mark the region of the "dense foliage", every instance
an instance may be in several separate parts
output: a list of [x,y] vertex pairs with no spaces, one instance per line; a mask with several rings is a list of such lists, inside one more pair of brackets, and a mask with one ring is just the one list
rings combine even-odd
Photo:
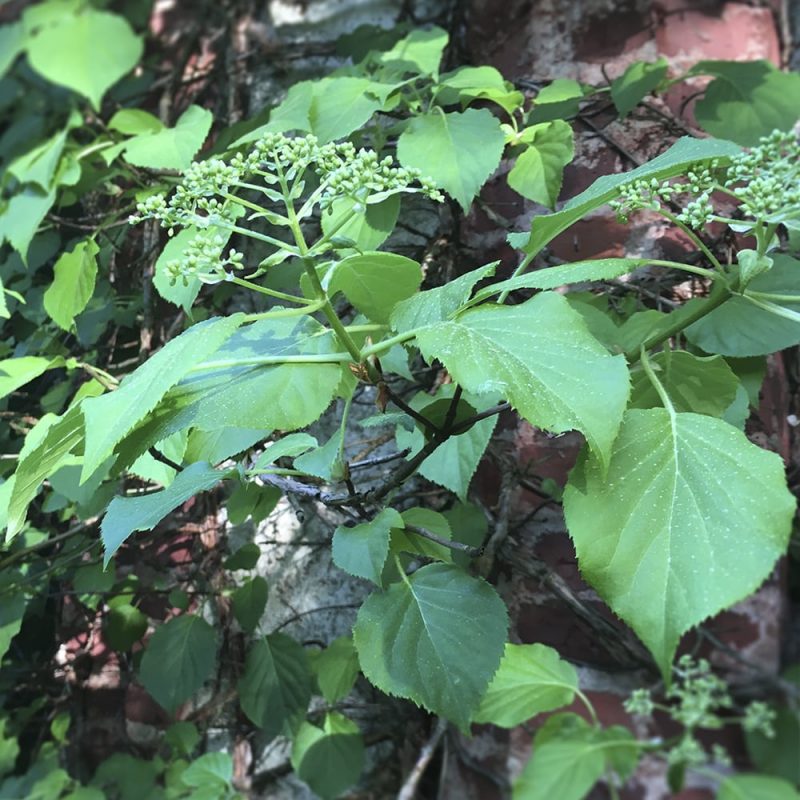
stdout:
[[[646,753],[666,757],[676,788],[689,768],[718,779],[721,797],[798,797],[785,773],[734,775],[716,769],[727,755],[704,749],[697,731],[732,723],[769,735],[775,713],[761,700],[736,708],[727,687],[702,660],[674,656],[684,633],[755,591],[787,550],[795,509],[780,457],[754,444],[744,433],[769,354],[800,343],[800,157],[793,129],[800,106],[800,78],[759,62],[701,62],[684,76],[667,78],[667,62],[636,63],[607,87],[556,79],[530,99],[487,65],[439,71],[448,35],[440,28],[352,35],[347,63],[328,77],[296,83],[266,117],[213,133],[212,113],[190,104],[170,126],[137,105],[149,74],[131,72],[143,55],[144,4],[131,4],[129,20],[89,2],[46,0],[0,30],[2,200],[0,206],[2,351],[3,443],[0,669],[0,797],[124,798],[132,775],[151,797],[234,797],[232,756],[221,751],[198,755],[199,730],[187,721],[169,726],[156,759],[114,754],[91,776],[65,770],[70,718],[61,701],[27,682],[41,654],[30,643],[25,626],[47,625],[54,592],[103,622],[99,635],[169,715],[199,694],[216,669],[220,635],[210,596],[228,595],[233,621],[247,642],[234,691],[239,709],[264,736],[291,739],[291,767],[320,797],[336,797],[359,779],[365,758],[365,738],[342,704],[361,674],[383,693],[410,700],[468,733],[476,722],[512,727],[580,700],[588,711],[554,713],[536,732],[533,755],[513,790],[514,798],[581,798],[603,777],[615,793]],[[631,714],[669,713],[681,731],[671,741],[643,741],[623,726],[602,727],[573,666],[544,644],[509,644],[507,609],[488,579],[499,539],[470,497],[470,484],[502,414],[511,412],[551,434],[579,430],[586,444],[566,487],[549,487],[563,509],[583,577],[646,646],[660,675],[630,697]],[[644,97],[695,74],[711,77],[694,115],[709,137],[685,137],[631,172],[609,175],[508,240],[521,255],[513,276],[497,279],[498,264],[460,265],[458,278],[424,289],[427,265],[391,249],[405,201],[467,213],[504,158],[509,190],[554,210],[565,166],[574,158],[571,119],[589,99],[608,92],[620,117],[629,114]],[[311,650],[275,628],[264,615],[270,587],[257,572],[258,545],[240,542],[214,575],[172,583],[166,573],[146,582],[125,568],[125,554],[187,500],[223,487],[230,519],[263,519],[286,497],[323,505],[331,520],[334,565],[374,587],[359,610],[352,635]],[[549,266],[537,258],[555,237],[609,202],[623,221],[645,212],[672,224],[697,250],[688,263],[645,257],[609,258]],[[606,283],[639,270],[695,279],[698,296],[666,312],[609,296]],[[397,449],[353,463],[353,401],[367,396],[376,409],[360,426],[386,426]],[[433,511],[401,490],[418,475],[451,492],[449,507]],[[152,342],[153,285],[161,301],[183,310],[159,348]],[[144,598],[162,593],[177,613],[150,633]],[[427,364],[446,378],[407,392]],[[726,261],[711,231],[725,230],[737,247]],[[335,416],[333,436],[313,423]]]

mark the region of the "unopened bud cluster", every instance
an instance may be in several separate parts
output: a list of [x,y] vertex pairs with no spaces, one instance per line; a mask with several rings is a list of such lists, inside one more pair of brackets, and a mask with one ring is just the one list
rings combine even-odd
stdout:
[[189,279],[195,278],[206,284],[215,284],[232,278],[233,273],[227,270],[242,269],[243,254],[231,248],[226,256],[222,255],[228,237],[210,231],[200,233],[193,239],[182,255],[182,259],[174,259],[166,263],[165,271],[173,284],[180,279],[185,286],[189,284]]

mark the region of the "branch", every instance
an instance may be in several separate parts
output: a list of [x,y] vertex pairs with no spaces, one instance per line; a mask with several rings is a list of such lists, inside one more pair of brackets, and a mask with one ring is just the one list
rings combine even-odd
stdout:
[[447,729],[447,723],[443,718],[438,718],[433,732],[421,750],[418,758],[397,796],[397,800],[414,800],[417,792],[418,785],[439,744]]
[[456,541],[446,539],[422,527],[414,525],[406,525],[405,530],[409,531],[433,542],[452,550],[462,552],[466,554],[471,558],[475,558],[482,554],[484,548],[480,547],[475,547]]

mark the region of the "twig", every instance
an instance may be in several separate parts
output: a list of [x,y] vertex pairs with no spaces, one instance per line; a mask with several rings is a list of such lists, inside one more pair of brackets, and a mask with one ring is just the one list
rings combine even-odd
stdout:
[[478,557],[483,551],[483,547],[475,547],[456,541],[446,539],[422,527],[414,525],[406,525],[404,529],[447,548],[467,554],[471,558]]
[[383,386],[389,399],[400,409],[422,425],[429,433],[433,433],[437,431],[436,426],[429,420],[409,405],[384,382]]
[[437,748],[447,729],[447,723],[443,718],[438,718],[435,728],[428,740],[422,748],[414,766],[404,782],[397,796],[397,800],[413,800],[417,792],[418,785]]
[[157,461],[173,469],[177,472],[183,472],[184,467],[157,450],[156,446],[150,446],[148,450],[149,455]]
[[273,632],[277,632],[305,616],[316,613],[328,611],[343,610],[349,610],[358,608],[361,604],[359,603],[349,603],[345,604],[336,604],[327,606],[323,606],[296,613],[291,617],[281,623],[275,628]]
[[375,466],[404,458],[410,453],[410,448],[406,448],[398,452],[386,455],[369,458],[349,464],[349,470],[355,470]]

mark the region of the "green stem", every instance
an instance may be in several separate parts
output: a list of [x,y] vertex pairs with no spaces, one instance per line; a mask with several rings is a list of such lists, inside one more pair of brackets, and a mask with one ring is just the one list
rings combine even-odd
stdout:
[[[514,271],[511,277],[512,279],[524,273],[534,258],[534,254],[527,254],[517,268]],[[511,291],[510,289],[501,293],[497,302],[500,304],[504,304]]]
[[192,368],[189,373],[246,366],[261,366],[291,364],[344,363],[351,361],[351,356],[346,353],[330,353],[326,354],[295,355],[275,356],[265,356],[237,359],[226,359],[204,362]]
[[247,237],[270,244],[280,250],[286,250],[296,256],[300,254],[296,250],[285,242],[255,231],[235,225],[227,225],[221,224],[214,227],[222,227],[234,233],[238,233]]
[[373,355],[378,355],[389,350],[394,346],[405,342],[415,337],[417,330],[413,330],[402,333],[366,347],[360,351],[361,360],[364,360]]
[[[313,305],[314,301],[307,299],[267,288],[251,282],[245,279],[234,276],[228,279],[235,284],[266,295],[275,298],[307,306]],[[303,313],[310,313],[305,308]]]
[[279,309],[245,315],[245,322],[253,322],[265,319],[280,318],[307,315],[314,313],[320,309],[322,305],[319,301],[315,301],[310,304],[299,307],[286,309]]
[[593,724],[598,727],[600,726],[598,715],[593,705],[589,699],[579,688],[575,688],[575,693],[587,709],[590,715]]
[[640,350],[640,357],[643,369],[650,382],[658,394],[663,406],[669,413],[671,418],[675,418],[675,409],[663,385],[656,375],[653,369],[644,346]]
[[800,295],[793,295],[754,291],[749,289],[742,295],[746,297],[783,303],[800,303]]
[[657,211],[676,226],[691,240],[706,257],[716,270],[722,273],[722,266],[718,260],[699,236],[673,214],[665,208],[661,207]]

